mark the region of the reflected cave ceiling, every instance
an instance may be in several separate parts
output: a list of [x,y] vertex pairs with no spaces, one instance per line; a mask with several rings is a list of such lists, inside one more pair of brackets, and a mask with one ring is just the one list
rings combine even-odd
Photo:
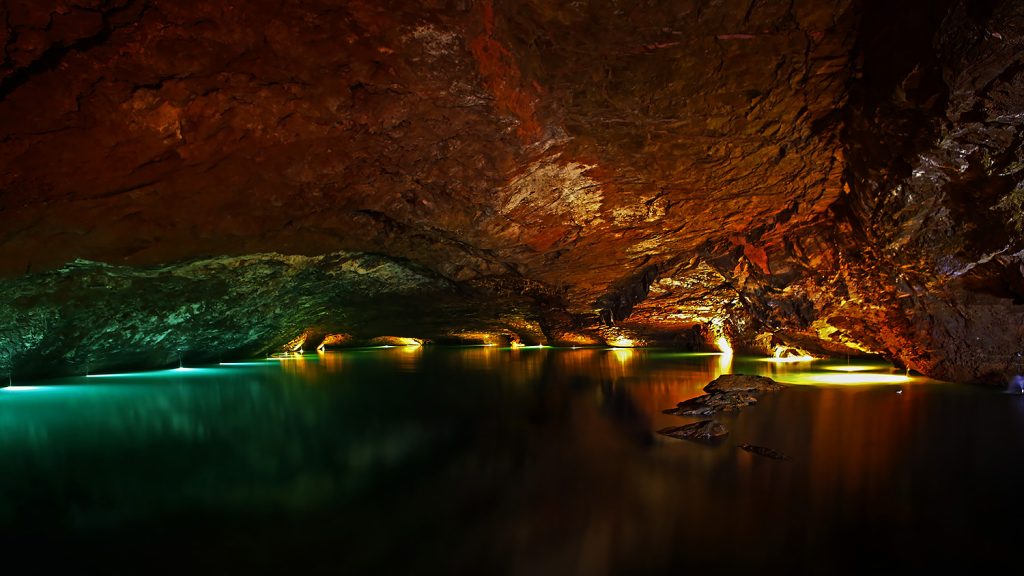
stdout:
[[740,349],[768,351],[784,344],[817,353],[880,353],[902,365],[942,379],[1000,382],[1020,371],[1024,315],[1022,268],[1024,185],[1024,6],[1017,2],[736,1],[412,1],[6,0],[1,3],[0,146],[0,369],[28,375],[167,365],[181,353],[193,361],[268,352],[306,334],[346,333],[358,340],[388,334],[452,341],[492,338],[549,344],[644,343],[699,347],[723,333]]

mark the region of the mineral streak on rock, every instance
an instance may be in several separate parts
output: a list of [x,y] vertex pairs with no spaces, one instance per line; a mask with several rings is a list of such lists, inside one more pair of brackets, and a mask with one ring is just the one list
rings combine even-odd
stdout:
[[670,427],[659,430],[658,433],[664,435],[676,438],[695,441],[705,443],[714,443],[724,438],[729,433],[726,427],[720,423],[708,420],[701,421],[677,427]]
[[[0,303],[0,368],[58,374],[82,365],[165,366],[168,352],[125,357],[123,344],[169,342],[178,337],[175,311],[208,306],[228,320],[199,340],[241,352],[277,348],[309,330],[308,342],[339,332],[360,340],[388,334],[431,339],[471,333],[476,339],[558,344],[629,342],[707,347],[712,323],[741,352],[780,343],[820,354],[882,353],[903,366],[939,378],[1004,384],[1023,370],[1017,355],[1024,337],[1024,50],[1024,4],[1014,1],[620,3],[541,0],[349,0],[256,0],[228,3],[205,0],[43,0],[0,3],[0,276],[8,293]],[[236,283],[235,266],[195,266],[196,262],[242,262],[248,259],[312,275],[291,287],[271,283],[267,291],[313,305],[257,322],[249,298],[207,304],[208,288]],[[337,288],[325,268],[279,255],[314,259],[356,254],[412,271],[359,293],[354,273]],[[80,280],[88,275],[116,278],[118,288],[101,289]],[[143,289],[162,295],[150,317],[136,303],[151,301]],[[391,318],[394,310],[412,310],[400,327]],[[368,298],[354,317],[349,295]],[[127,320],[133,336],[116,337]]]

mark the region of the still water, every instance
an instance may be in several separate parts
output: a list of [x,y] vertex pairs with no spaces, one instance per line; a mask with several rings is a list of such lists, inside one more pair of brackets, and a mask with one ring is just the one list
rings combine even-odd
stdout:
[[[847,379],[886,380],[903,375],[882,365],[823,361],[779,365],[752,359],[653,350],[445,348],[426,347],[358,350],[167,372],[82,378],[0,390],[0,546],[5,564],[44,571],[60,567],[82,573],[554,574],[771,573],[857,574],[940,568],[981,569],[1015,563],[1024,533],[1024,396],[915,378],[908,382],[856,385]],[[721,372],[761,373],[794,385],[732,415],[718,417],[732,433],[713,447],[662,436],[656,430],[698,420],[660,413],[690,397]],[[789,461],[773,460],[737,449],[744,442],[789,454]]]

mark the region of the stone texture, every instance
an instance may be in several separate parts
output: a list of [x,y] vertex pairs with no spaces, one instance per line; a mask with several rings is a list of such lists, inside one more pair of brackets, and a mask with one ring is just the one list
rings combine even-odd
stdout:
[[313,351],[329,335],[344,329],[351,344],[366,343],[378,334],[422,334],[437,340],[461,338],[451,330],[450,317],[460,317],[495,334],[523,334],[535,341],[542,336],[537,320],[529,321],[530,312],[510,307],[504,316],[475,316],[485,305],[469,291],[454,296],[450,282],[423,268],[374,255],[341,252],[314,257],[265,254],[207,259],[168,266],[145,268],[125,267],[80,260],[53,271],[6,282],[0,297],[0,370],[13,372],[16,379],[55,374],[84,374],[143,367],[167,367],[217,362],[234,358],[263,355],[283,349]]
[[757,403],[757,394],[782,390],[785,386],[777,383],[770,378],[761,376],[751,376],[740,374],[726,374],[720,376],[703,388],[706,394],[689,399],[678,404],[676,408],[666,410],[662,413],[681,416],[710,416],[724,412],[735,412],[743,407]]
[[703,390],[711,394],[721,394],[747,392],[754,393],[778,391],[784,389],[785,386],[776,382],[772,378],[755,375],[733,374],[723,374],[704,387]]
[[[1012,0],[879,3],[866,0],[720,3],[512,0],[348,1],[249,0],[228,3],[205,0],[9,0],[0,4],[0,290],[20,296],[0,301],[2,365],[21,373],[59,373],[83,364],[160,366],[183,344],[191,351],[238,341],[237,354],[283,346],[307,330],[373,336],[500,338],[553,344],[664,343],[699,349],[725,334],[737,349],[768,349],[781,344],[820,353],[882,353],[902,365],[940,378],[1004,383],[1020,370],[1020,342],[1024,340],[1024,240],[1022,236],[1024,7]],[[165,345],[153,342],[172,327],[158,313],[144,320],[135,304],[158,292],[168,310],[207,306],[209,285],[252,291],[254,279],[233,266],[196,266],[196,262],[279,262],[290,271],[317,269],[305,282],[267,290],[317,304],[262,323],[248,299],[217,313],[232,319]],[[374,258],[411,273],[364,286],[352,278],[334,287],[331,262],[338,258]],[[124,288],[101,291],[80,279],[93,273],[125,279]],[[160,350],[120,361],[121,344],[138,341]],[[137,318],[121,340],[90,339],[79,325],[107,335],[127,330],[121,315]],[[396,323],[394,310],[414,310]],[[189,270],[186,284],[171,270]]]
[[739,444],[738,448],[745,451],[761,456],[776,460],[789,461],[793,459],[789,456],[771,448],[748,444]]
[[723,412],[736,412],[742,407],[756,403],[758,398],[742,392],[723,392],[712,394],[705,394],[679,403],[676,408],[662,411],[666,414],[682,416],[711,416]]
[[719,441],[729,434],[726,427],[720,423],[709,420],[705,420],[681,426],[665,428],[658,431],[659,434],[681,439],[695,441],[705,443],[713,443]]

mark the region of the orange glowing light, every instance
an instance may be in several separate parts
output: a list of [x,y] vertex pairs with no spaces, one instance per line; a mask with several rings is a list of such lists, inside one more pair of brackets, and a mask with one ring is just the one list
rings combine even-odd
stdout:
[[348,334],[328,334],[317,348],[318,351],[325,351],[328,347],[341,345],[349,342],[352,338],[352,336]]
[[817,359],[812,356],[788,356],[786,357],[775,357],[765,358],[761,359],[762,361],[776,363],[788,363],[807,362],[812,361]]
[[406,337],[392,336],[380,336],[370,340],[371,344],[382,345],[386,347],[401,346],[411,346],[415,347],[422,346],[424,342],[422,339]]
[[773,356],[769,358],[762,359],[762,361],[777,363],[787,363],[808,362],[818,359],[797,348],[782,345],[774,347]]
[[297,352],[302,350],[303,346],[310,335],[310,331],[307,330],[290,341],[282,347],[282,350],[293,352]]

